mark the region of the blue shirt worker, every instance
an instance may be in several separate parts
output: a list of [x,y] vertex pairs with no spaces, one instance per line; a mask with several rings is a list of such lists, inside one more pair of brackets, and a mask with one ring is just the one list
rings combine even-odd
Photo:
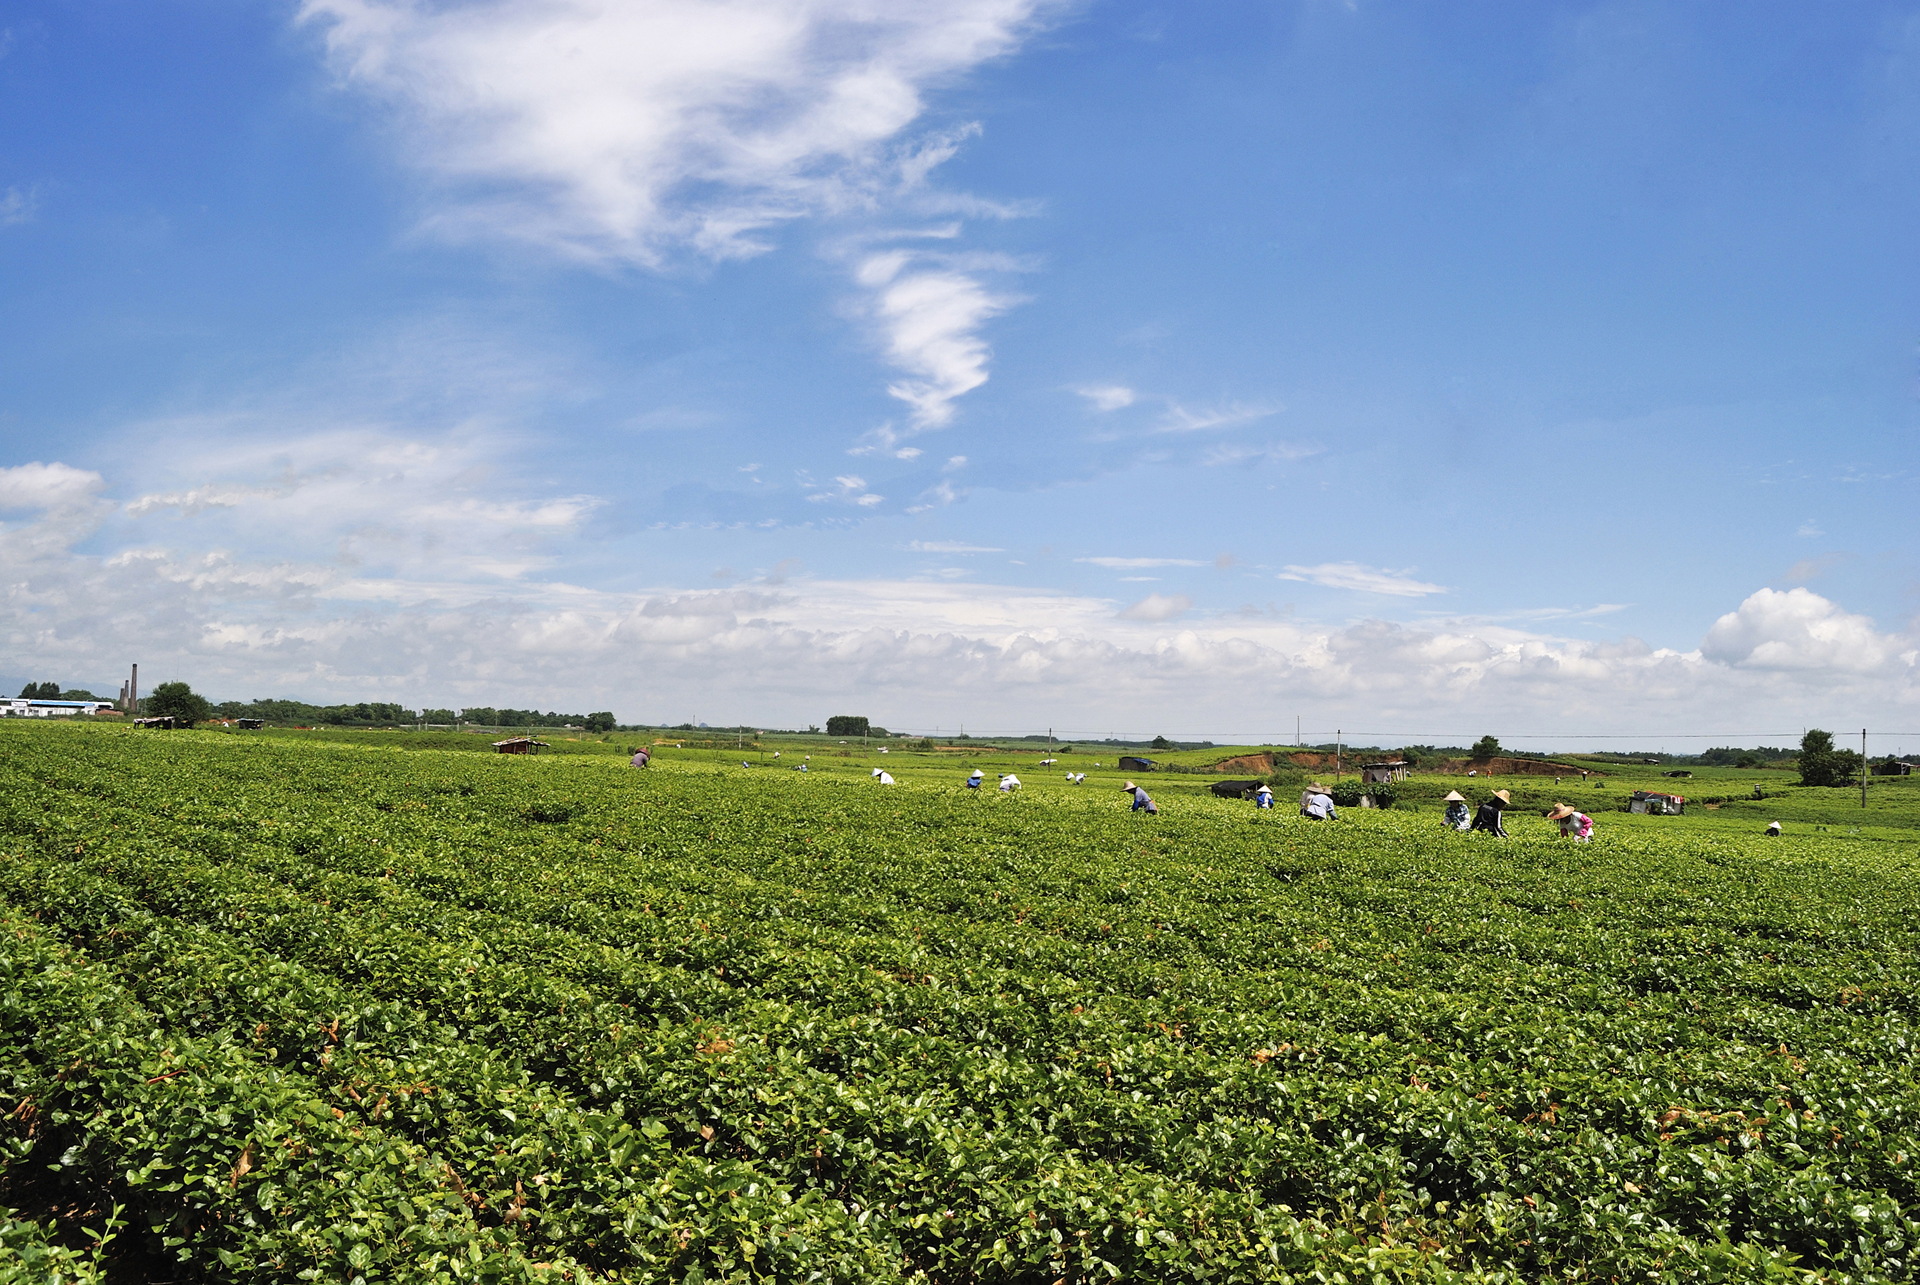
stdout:
[[1316,783],[1311,783],[1302,795],[1300,813],[1304,817],[1316,820],[1338,819],[1333,801],[1323,785]]
[[1132,794],[1132,801],[1129,811],[1135,811],[1143,810],[1152,815],[1157,814],[1158,809],[1145,790],[1131,781],[1127,781],[1123,786],[1123,791]]
[[983,774],[981,770],[975,769],[969,776],[966,781],[966,788],[978,790],[982,786]]
[[1254,803],[1256,808],[1264,810],[1272,808],[1273,796],[1270,787],[1263,784],[1257,788],[1254,794]]
[[1456,831],[1465,832],[1469,829],[1471,820],[1467,802],[1464,797],[1456,791],[1451,791],[1443,798],[1446,804],[1444,822],[1447,827]]

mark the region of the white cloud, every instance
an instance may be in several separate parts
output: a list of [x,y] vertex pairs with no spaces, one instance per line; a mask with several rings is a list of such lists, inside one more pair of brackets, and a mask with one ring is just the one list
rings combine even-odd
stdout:
[[715,257],[737,257],[766,249],[765,229],[806,214],[858,206],[920,183],[971,127],[893,147],[923,114],[925,93],[1016,47],[1044,6],[1036,0],[949,0],[936,4],[843,0],[660,0],[524,0],[439,5],[413,0],[304,0],[301,18],[323,26],[334,68],[345,83],[366,90],[398,113],[407,159],[445,183],[447,205],[433,221],[442,231],[522,239],[585,258],[656,262],[673,246]]
[[911,551],[925,553],[967,554],[1004,552],[1004,548],[975,545],[957,541],[924,541],[914,540],[907,546]]
[[1075,562],[1095,565],[1111,569],[1134,569],[1173,566],[1201,567],[1209,564],[1201,560],[1177,558],[1143,557],[1118,557],[1103,556],[1075,558]]
[[22,188],[18,186],[11,186],[0,197],[0,226],[9,226],[31,221],[37,212],[39,204],[39,189],[35,187]]
[[1015,300],[991,293],[975,275],[946,266],[916,266],[916,257],[904,251],[889,251],[867,257],[856,270],[856,281],[873,292],[871,314],[882,333],[887,360],[910,377],[889,384],[888,393],[911,407],[910,422],[914,431],[942,427],[953,419],[955,400],[988,381],[989,348],[979,332],[984,323],[1006,309]]
[[1801,524],[1797,530],[1797,534],[1801,537],[1821,537],[1826,533],[1819,527],[1816,519],[1810,518]]
[[1446,592],[1446,587],[1412,579],[1407,572],[1378,569],[1352,562],[1341,562],[1308,566],[1286,565],[1278,578],[1319,584],[1327,587],[1398,596],[1421,596]]
[[1912,668],[1912,640],[1877,631],[1871,618],[1845,612],[1835,604],[1805,588],[1786,590],[1763,589],[1748,597],[1736,610],[1720,617],[1709,630],[1701,651],[1706,658],[1742,668],[1767,670],[1838,671],[1866,674],[1883,670],[1891,664]]
[[941,471],[948,474],[956,472],[966,467],[969,458],[964,455],[955,455],[948,458]]
[[1202,458],[1203,465],[1213,467],[1238,464],[1287,463],[1321,454],[1325,449],[1315,444],[1277,442],[1256,445],[1218,444],[1208,449]]
[[[1599,642],[1475,620],[1409,626],[1372,618],[1334,627],[1278,611],[1197,616],[1183,597],[1156,594],[1126,608],[1109,598],[933,576],[925,580],[818,581],[797,577],[790,561],[748,585],[607,592],[551,579],[489,577],[470,556],[510,558],[520,539],[550,540],[553,529],[494,530],[494,523],[564,515],[541,497],[491,493],[461,526],[458,505],[404,534],[451,541],[459,556],[394,553],[384,566],[336,556],[336,542],[372,512],[451,489],[476,452],[429,442],[401,478],[349,472],[293,490],[284,522],[266,505],[206,509],[192,518],[100,530],[94,479],[26,487],[30,495],[81,497],[0,529],[0,645],[24,672],[85,676],[117,672],[133,655],[159,679],[182,677],[216,698],[285,693],[313,699],[394,699],[417,705],[507,704],[613,709],[624,718],[682,720],[691,714],[803,724],[856,690],[887,725],[1028,728],[1047,722],[1088,732],[1148,730],[1274,740],[1290,737],[1296,711],[1325,726],[1419,730],[1453,726],[1600,732],[1831,725],[1834,709],[1920,713],[1914,639],[1890,635],[1808,591],[1760,591],[1711,628],[1699,652],[1650,647],[1634,639]],[[292,537],[286,556],[235,557],[203,543],[239,521],[279,522]],[[370,486],[377,492],[334,523],[323,509]],[[298,461],[332,456],[309,445]],[[413,456],[389,443],[388,462]],[[180,547],[152,544],[155,530]]]
[[1137,398],[1133,388],[1117,385],[1078,386],[1074,391],[1086,399],[1100,412],[1109,412],[1131,406]]
[[103,478],[96,472],[78,469],[56,461],[52,463],[35,462],[8,468],[0,468],[0,509],[22,509],[41,510],[74,505],[90,499],[103,485]]
[[1158,432],[1191,432],[1236,426],[1269,417],[1280,412],[1284,407],[1259,404],[1231,403],[1224,406],[1193,409],[1170,402],[1166,413],[1156,427]]
[[1163,622],[1180,616],[1193,607],[1192,599],[1185,594],[1165,595],[1153,593],[1129,606],[1119,614],[1122,619],[1151,622]]
[[835,488],[817,491],[806,496],[807,501],[819,503],[834,502],[850,503],[860,507],[873,507],[883,502],[884,498],[867,490],[867,482],[858,475],[839,475],[834,478]]

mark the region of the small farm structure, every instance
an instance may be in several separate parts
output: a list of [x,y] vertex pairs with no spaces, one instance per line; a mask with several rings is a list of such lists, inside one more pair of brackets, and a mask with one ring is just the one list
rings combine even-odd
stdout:
[[1675,770],[1662,773],[1666,777],[1680,779],[1691,779],[1693,775],[1692,771],[1684,770]]
[[1118,768],[1123,771],[1148,772],[1155,770],[1154,761],[1147,758],[1128,756],[1124,756],[1118,759]]
[[134,719],[136,726],[152,728],[163,730],[172,730],[181,726],[181,722],[173,716],[155,716]]
[[1629,804],[1629,812],[1650,815],[1682,815],[1684,807],[1684,796],[1659,792],[1635,791]]
[[548,748],[548,744],[529,736],[507,738],[493,743],[494,748],[501,754],[535,754],[540,748]]
[[1361,779],[1364,784],[1389,783],[1406,779],[1410,773],[1410,765],[1403,760],[1392,760],[1381,762],[1363,764],[1361,768]]
[[1916,764],[1902,761],[1891,761],[1873,765],[1870,770],[1872,775],[1883,776],[1909,776],[1914,774]]
[[1217,797],[1244,799],[1251,798],[1263,782],[1256,780],[1231,780],[1211,783],[1209,791]]
[[235,719],[237,726],[243,729],[254,730],[263,728],[264,724],[264,720],[257,718],[244,718]]

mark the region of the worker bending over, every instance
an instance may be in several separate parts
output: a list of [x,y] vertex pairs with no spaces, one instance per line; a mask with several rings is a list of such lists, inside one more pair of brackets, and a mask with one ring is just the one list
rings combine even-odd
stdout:
[[1132,781],[1128,781],[1122,786],[1123,792],[1131,793],[1132,801],[1129,811],[1138,811],[1143,810],[1152,815],[1157,814],[1157,806],[1143,788],[1139,787]]

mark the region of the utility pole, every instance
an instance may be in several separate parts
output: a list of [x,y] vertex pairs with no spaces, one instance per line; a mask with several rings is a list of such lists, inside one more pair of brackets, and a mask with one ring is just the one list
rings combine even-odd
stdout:
[[1299,715],[1296,715],[1296,748],[1301,747],[1301,720]]
[[1862,747],[1861,756],[1862,760],[1861,779],[1861,805],[1864,811],[1867,806],[1867,789],[1869,770],[1867,758],[1867,730],[1862,729]]
[[1337,728],[1336,735],[1336,779],[1339,779],[1341,774],[1341,763],[1342,731]]

